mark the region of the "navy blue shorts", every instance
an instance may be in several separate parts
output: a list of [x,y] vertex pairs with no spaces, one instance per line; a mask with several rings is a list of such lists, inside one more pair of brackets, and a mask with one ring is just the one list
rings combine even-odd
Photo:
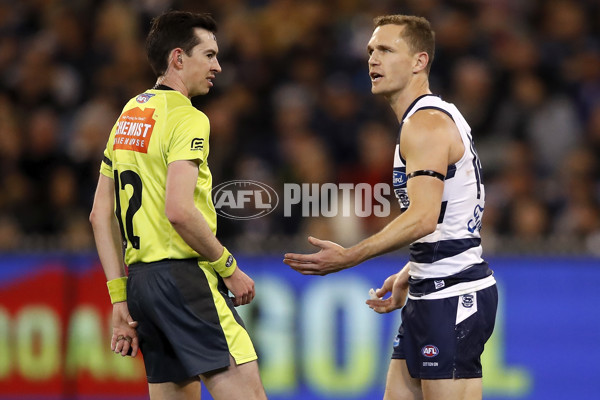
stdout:
[[421,300],[408,299],[402,311],[402,322],[395,340],[392,359],[405,359],[411,377],[419,379],[445,379],[476,378],[483,377],[480,358],[485,344],[493,332],[498,301],[497,285],[492,286],[466,295],[439,299]]
[[241,319],[235,310],[223,280],[213,270],[194,259],[189,260],[168,260],[151,263],[141,263],[130,266],[127,287],[129,311],[133,319],[139,323],[137,330],[141,350],[149,383],[178,382],[194,378],[203,373],[230,366],[230,353],[238,365],[258,358]]

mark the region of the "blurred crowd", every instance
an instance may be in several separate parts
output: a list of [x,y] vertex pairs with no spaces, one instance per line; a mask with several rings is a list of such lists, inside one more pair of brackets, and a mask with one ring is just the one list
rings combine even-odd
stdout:
[[[427,16],[436,31],[437,47],[430,78],[432,91],[458,106],[469,122],[482,162],[487,193],[482,236],[488,251],[507,252],[600,253],[600,4],[595,0],[205,0],[201,1],[135,0],[127,1],[75,0],[0,0],[0,250],[93,250],[93,240],[88,220],[102,155],[108,135],[126,100],[153,86],[155,79],[147,63],[143,44],[153,16],[170,9],[212,13],[218,23],[219,60],[223,69],[209,95],[194,99],[194,104],[209,116],[211,123],[210,165],[215,184],[233,179],[254,179],[280,190],[284,183],[391,183],[391,171],[398,124],[385,101],[370,94],[366,48],[376,15],[395,13]],[[285,217],[276,211],[267,217],[245,221],[219,220],[219,236],[228,246],[249,252],[291,250],[309,234],[348,244],[380,229],[390,218]]]

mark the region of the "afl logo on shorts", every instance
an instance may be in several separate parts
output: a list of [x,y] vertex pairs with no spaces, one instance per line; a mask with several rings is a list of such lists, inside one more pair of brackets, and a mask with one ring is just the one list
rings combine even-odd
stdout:
[[421,351],[424,356],[430,358],[432,358],[438,355],[439,354],[439,350],[436,346],[432,345],[427,345],[423,347]]

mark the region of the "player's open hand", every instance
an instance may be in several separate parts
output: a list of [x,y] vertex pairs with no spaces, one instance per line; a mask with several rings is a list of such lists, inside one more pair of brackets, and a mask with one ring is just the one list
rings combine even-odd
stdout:
[[311,254],[307,254],[285,253],[283,262],[295,270],[306,275],[325,275],[336,272],[354,265],[348,262],[345,248],[333,242],[321,240],[310,236],[308,239],[309,243],[320,248],[319,252]]
[[[404,306],[408,292],[408,282],[402,277],[400,273],[397,273],[387,278],[381,288],[377,289],[375,292],[377,299],[370,299],[365,302],[370,308],[379,313],[388,313]],[[385,299],[382,298],[391,291],[391,296]]]
[[253,280],[246,274],[238,266],[231,276],[223,279],[224,283],[234,296],[233,302],[235,307],[242,305],[249,304],[255,296],[255,285]]
[[136,328],[138,325],[137,321],[134,322],[128,310],[127,301],[114,303],[113,308],[112,325],[113,323],[113,332],[111,340],[111,350],[123,356],[130,355],[135,358],[139,349],[139,343]]

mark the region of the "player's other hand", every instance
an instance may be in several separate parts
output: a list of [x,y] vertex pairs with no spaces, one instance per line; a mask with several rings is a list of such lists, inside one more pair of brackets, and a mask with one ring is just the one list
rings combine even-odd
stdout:
[[[404,306],[409,289],[408,282],[402,277],[400,273],[392,275],[385,280],[381,288],[378,289],[374,292],[379,299],[370,299],[365,302],[370,308],[379,313],[388,313]],[[391,292],[391,296],[385,299],[382,297]]]
[[321,240],[310,236],[308,239],[309,243],[321,249],[318,253],[308,254],[285,253],[283,262],[295,270],[306,275],[325,275],[343,270],[352,266],[347,259],[347,249],[333,242]]
[[255,288],[254,281],[240,269],[239,264],[238,266],[231,276],[222,279],[229,290],[234,296],[233,302],[235,307],[242,305],[249,304],[255,296]]
[[111,340],[111,350],[123,356],[130,355],[135,358],[139,349],[139,342],[136,329],[138,325],[138,322],[133,320],[128,310],[127,301],[113,303],[113,313],[112,318],[113,332]]

